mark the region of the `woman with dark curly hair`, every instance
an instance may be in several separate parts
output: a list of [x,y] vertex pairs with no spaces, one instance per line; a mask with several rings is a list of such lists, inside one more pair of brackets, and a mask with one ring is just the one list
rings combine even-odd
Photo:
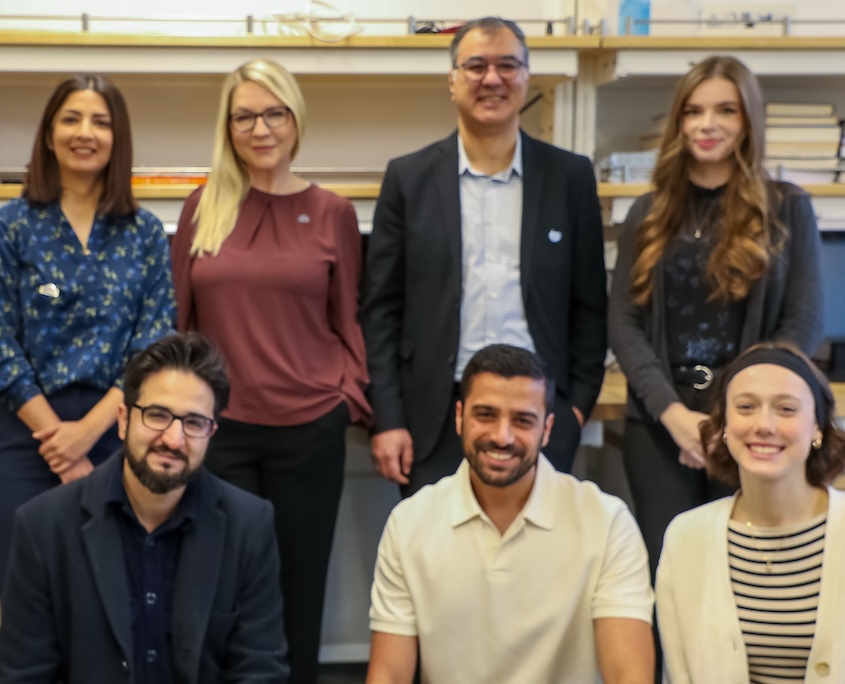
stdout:
[[609,309],[609,342],[627,379],[630,392],[624,435],[624,465],[654,573],[666,526],[677,514],[731,492],[706,476],[697,428],[711,408],[713,379],[743,350],[760,341],[786,340],[810,355],[822,339],[819,237],[809,197],[795,186],[770,180],[763,166],[765,130],[764,103],[759,84],[747,67],[732,57],[713,56],[697,64],[679,81],[653,177],[654,191],[636,201],[622,229]]
[[669,525],[657,574],[657,614],[664,656],[664,682],[845,682],[845,650],[841,629],[845,600],[841,577],[845,576],[845,494],[829,486],[845,467],[845,434],[837,427],[834,400],[826,379],[797,347],[782,342],[751,346],[728,367],[721,383],[717,406],[700,430],[708,471],[726,483],[740,486],[738,493],[680,515]]

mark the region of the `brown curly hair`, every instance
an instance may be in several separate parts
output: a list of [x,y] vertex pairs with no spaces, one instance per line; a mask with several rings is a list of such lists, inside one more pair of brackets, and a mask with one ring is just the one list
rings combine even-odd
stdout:
[[838,428],[834,396],[826,378],[809,358],[794,345],[786,342],[768,342],[754,345],[748,348],[731,363],[720,380],[717,403],[708,419],[700,425],[700,435],[709,474],[727,484],[735,486],[739,485],[739,469],[722,438],[726,425],[726,398],[727,386],[734,375],[733,368],[740,366],[747,355],[758,349],[778,349],[788,351],[802,361],[817,379],[824,404],[824,425],[819,425],[822,435],[822,446],[818,449],[812,448],[806,463],[806,478],[810,485],[820,487],[830,483],[845,470],[845,433]]
[[744,127],[734,151],[735,168],[720,200],[718,220],[720,225],[719,238],[708,260],[707,274],[713,285],[713,297],[725,301],[738,300],[746,296],[752,283],[762,277],[772,256],[780,251],[786,231],[772,219],[781,198],[767,191],[768,176],[762,164],[765,141],[765,116],[763,95],[756,78],[741,61],[725,56],[713,56],[697,64],[679,81],[652,178],[654,187],[651,210],[637,230],[637,257],[632,268],[631,294],[635,302],[642,306],[648,302],[653,290],[655,270],[671,238],[678,233],[690,204],[689,169],[691,156],[686,146],[682,125],[684,109],[691,94],[704,80],[722,78],[735,84],[740,96]]

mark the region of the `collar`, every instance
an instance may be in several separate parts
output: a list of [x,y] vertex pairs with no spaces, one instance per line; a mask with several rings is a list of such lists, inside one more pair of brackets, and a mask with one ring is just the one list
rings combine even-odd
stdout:
[[[528,498],[520,514],[525,520],[540,528],[550,530],[554,527],[555,503],[553,490],[555,473],[554,468],[541,452],[538,458],[535,480]],[[455,492],[452,506],[451,523],[453,527],[457,527],[477,517],[481,517],[483,512],[472,490],[470,479],[470,465],[464,458],[454,476]]]
[[515,174],[520,177],[523,177],[522,140],[522,132],[518,131],[513,157],[509,166],[496,174],[489,176],[473,169],[470,164],[466,151],[459,133],[457,134],[458,150],[458,171],[459,177],[467,174],[484,177],[488,177],[494,180],[506,182]]
[[[108,506],[123,510],[130,515],[133,519],[137,519],[126,492],[123,480],[123,457],[119,459],[121,467],[114,469],[107,482],[104,503]],[[192,522],[196,519],[197,507],[197,480],[195,477],[186,487],[182,497],[168,520],[161,525],[171,529],[184,523]]]

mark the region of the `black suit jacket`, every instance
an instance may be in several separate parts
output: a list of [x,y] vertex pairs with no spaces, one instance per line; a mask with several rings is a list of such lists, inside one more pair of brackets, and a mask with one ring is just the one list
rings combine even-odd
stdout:
[[[459,337],[462,274],[457,132],[449,138],[389,163],[376,209],[368,250],[362,317],[371,383],[370,396],[375,415],[374,433],[406,426],[413,437],[415,460],[425,460],[435,444],[447,414],[454,379]],[[600,391],[606,347],[606,279],[603,254],[603,232],[593,169],[589,160],[522,134],[523,166],[523,211],[521,237],[521,286],[528,327],[539,355],[549,364],[561,396],[588,416]]]
[[[105,503],[107,484],[124,461],[118,453],[85,478],[35,498],[17,510],[10,562],[4,591],[0,629],[0,681],[4,684],[108,684],[135,681],[128,581],[115,509]],[[171,631],[175,681],[181,684],[249,683],[282,684],[287,681],[278,558],[270,504],[217,479],[203,468],[196,481],[197,505],[195,524],[184,532],[175,584]]]

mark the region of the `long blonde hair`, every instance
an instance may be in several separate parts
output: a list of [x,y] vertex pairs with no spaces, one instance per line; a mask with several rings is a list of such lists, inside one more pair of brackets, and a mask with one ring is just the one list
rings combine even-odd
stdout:
[[237,157],[232,143],[229,119],[232,96],[237,86],[244,82],[254,82],[267,90],[289,108],[295,122],[297,138],[291,153],[291,159],[295,158],[304,135],[306,114],[304,99],[297,83],[292,74],[280,65],[270,60],[261,59],[248,62],[228,76],[223,86],[218,113],[211,171],[193,217],[197,227],[190,253],[196,256],[204,253],[217,254],[223,243],[235,227],[241,203],[249,188],[249,175],[244,163]]
[[657,266],[669,241],[679,230],[690,204],[689,171],[691,156],[686,147],[681,123],[686,104],[693,91],[705,80],[718,77],[732,82],[739,92],[744,123],[744,129],[734,150],[735,168],[720,200],[719,214],[720,232],[707,264],[707,274],[714,286],[713,297],[725,301],[741,299],[746,296],[752,283],[763,276],[770,260],[783,243],[772,235],[778,229],[772,217],[778,198],[769,196],[767,189],[768,175],[763,166],[765,135],[764,101],[758,81],[741,61],[726,56],[713,56],[697,64],[679,82],[662,141],[653,177],[654,192],[651,210],[637,230],[637,256],[632,268],[632,297],[637,304],[644,305],[651,299]]

